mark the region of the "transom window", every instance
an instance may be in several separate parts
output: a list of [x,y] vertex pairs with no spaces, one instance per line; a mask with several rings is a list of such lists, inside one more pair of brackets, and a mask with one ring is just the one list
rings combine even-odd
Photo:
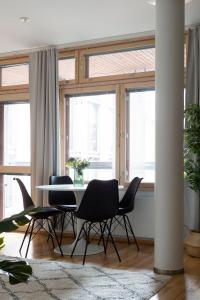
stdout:
[[107,76],[122,75],[142,72],[155,71],[155,48],[147,48],[145,49],[136,49],[132,50],[115,52],[111,53],[99,54],[91,55],[87,56],[88,66],[87,70],[89,72],[85,75],[90,78]]
[[59,72],[58,70],[59,75],[59,79],[60,81],[67,80],[74,80],[75,78],[75,58],[62,58],[64,59],[59,59],[58,66]]
[[27,64],[20,64],[18,65],[8,65],[1,67],[1,86],[5,87],[6,86],[11,86],[27,84],[29,83],[29,65]]
[[[89,159],[91,163],[88,169],[84,171],[86,180],[90,180],[95,178],[100,179],[109,179],[115,177],[115,162],[116,118],[116,98],[115,93],[102,93],[98,94],[93,94],[73,96],[67,96],[67,110],[68,114],[66,118],[68,121],[67,150],[67,155],[66,159],[69,157],[77,157]],[[73,176],[71,169],[69,173]]]

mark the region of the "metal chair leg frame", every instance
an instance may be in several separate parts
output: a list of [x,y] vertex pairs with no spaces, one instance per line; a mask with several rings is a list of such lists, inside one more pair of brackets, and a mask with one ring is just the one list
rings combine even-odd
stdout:
[[[104,234],[107,222],[108,221],[105,221],[103,230],[103,234]],[[102,242],[101,241],[103,236],[101,232],[100,240],[99,238],[98,245]]]
[[127,219],[129,227],[134,239],[136,246],[138,251],[140,251],[139,246],[137,242],[137,240],[133,231],[132,227],[130,223],[129,217],[126,215],[125,216]]
[[83,264],[84,266],[85,262],[87,251],[88,246],[89,242],[89,238],[91,226],[92,223],[89,224],[88,232],[86,231],[87,236],[86,237],[86,244],[84,254],[83,260]]
[[58,245],[61,255],[63,256],[63,254],[60,243],[59,242],[55,229],[53,227],[52,221],[49,217],[48,221],[50,222],[52,231]]
[[[108,230],[108,236],[110,236],[111,240],[112,243],[114,247],[119,260],[119,262],[121,262],[121,258],[120,257],[115,243],[113,238],[109,227],[108,226],[107,224],[106,226]],[[107,249],[107,246],[106,247]]]
[[71,212],[71,216],[72,224],[74,239],[76,237],[75,230],[74,221],[74,217],[75,217],[73,212]]
[[104,228],[102,228],[102,224],[100,223],[101,237],[103,242],[104,252],[106,255],[106,247],[104,237],[105,224],[107,223],[104,224]]
[[74,252],[78,242],[80,239],[84,226],[86,222],[86,220],[82,225],[79,233],[74,246],[71,253],[70,257],[72,258]]
[[126,219],[124,214],[123,217],[123,218],[125,229],[128,242],[129,245],[130,243],[130,241],[127,228]]
[[[49,234],[48,235],[48,241],[50,237],[51,239],[53,248],[55,248],[54,240],[53,237],[51,225],[53,226],[50,222],[49,224],[50,220],[51,219],[46,219],[46,220],[48,227]],[[44,226],[42,227],[45,228]],[[42,224],[44,225],[46,224]]]
[[109,228],[107,224],[108,220],[106,223],[106,224],[105,228],[106,226],[108,230],[108,233],[106,241],[106,250],[107,248],[107,247],[109,239],[109,231],[112,235],[111,230],[113,222],[113,217],[111,220],[110,218],[110,223]]
[[[54,228],[56,228],[58,221],[57,223],[58,216],[53,216],[53,224]],[[49,241],[50,235],[48,235],[47,242]]]
[[27,228],[25,233],[20,247],[19,252],[21,255],[21,252],[23,245],[28,233],[31,223],[32,220],[30,220],[30,221]]
[[29,239],[26,251],[25,258],[27,257],[28,252],[29,248],[32,235],[34,227],[35,221],[37,220],[33,219],[31,220],[33,220],[30,233],[29,238]]
[[64,228],[65,220],[66,213],[64,212],[62,216],[62,220],[61,231],[60,244],[61,245],[62,245],[62,241]]

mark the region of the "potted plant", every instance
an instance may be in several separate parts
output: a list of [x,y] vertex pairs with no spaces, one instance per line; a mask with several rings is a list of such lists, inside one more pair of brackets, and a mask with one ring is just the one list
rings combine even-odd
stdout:
[[77,158],[72,157],[67,160],[66,165],[69,169],[70,167],[74,169],[74,184],[81,185],[83,185],[84,184],[83,171],[86,167],[87,168],[90,164],[89,160]]
[[184,170],[185,178],[190,188],[197,193],[198,197],[198,226],[197,230],[192,230],[189,235],[185,241],[185,246],[188,253],[189,254],[196,257],[200,257],[200,106],[196,104],[191,104],[186,108],[185,113],[185,120],[184,139],[184,143],[185,147],[184,152]]

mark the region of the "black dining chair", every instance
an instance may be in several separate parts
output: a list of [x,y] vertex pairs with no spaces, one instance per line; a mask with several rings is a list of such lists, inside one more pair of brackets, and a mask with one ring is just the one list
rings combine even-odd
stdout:
[[106,255],[106,247],[103,233],[106,228],[108,232],[108,235],[110,238],[118,257],[119,261],[121,260],[111,233],[110,226],[109,222],[112,223],[112,218],[116,215],[118,208],[119,204],[118,189],[118,181],[114,179],[105,181],[96,179],[89,182],[88,186],[84,194],[80,205],[76,213],[76,217],[80,219],[84,220],[72,251],[71,256],[72,257],[75,250],[78,242],[84,233],[86,239],[86,243],[83,260],[83,265],[84,265],[87,252],[87,248],[89,243],[90,233],[93,226],[98,222],[101,231],[104,249]]
[[[75,237],[75,212],[77,209],[76,200],[74,192],[68,191],[49,191],[49,204],[54,207],[62,211],[63,213],[61,221],[61,230],[60,245],[62,244],[63,232],[65,224],[66,222],[66,228],[68,224],[71,224],[73,229],[74,239]],[[49,183],[50,185],[55,184],[55,185],[60,184],[73,184],[72,180],[69,176],[65,175],[67,176],[50,176],[49,179]]]
[[132,227],[129,218],[127,214],[133,211],[134,209],[135,198],[140,184],[143,178],[135,177],[130,183],[121,201],[120,201],[118,209],[116,215],[113,219],[112,228],[112,233],[118,226],[118,225],[125,229],[128,242],[129,244],[130,242],[129,233],[132,234],[134,240],[138,251],[139,251],[139,247]]
[[[22,248],[26,238],[29,232],[29,234],[28,245],[27,245],[25,257],[27,257],[28,252],[31,240],[32,240],[41,229],[43,229],[47,232],[50,237],[52,241],[53,247],[55,247],[54,241],[54,237],[58,245],[61,255],[63,255],[58,238],[53,225],[51,218],[60,214],[63,212],[55,208],[49,207],[41,207],[40,206],[39,211],[29,213],[28,216],[30,217],[30,221],[28,224],[28,226],[24,235],[22,243],[20,247],[19,252],[21,253]],[[22,194],[24,210],[25,209],[32,207],[34,208],[35,206],[30,195],[29,194],[23,182],[18,178],[14,178],[17,182],[20,188]]]

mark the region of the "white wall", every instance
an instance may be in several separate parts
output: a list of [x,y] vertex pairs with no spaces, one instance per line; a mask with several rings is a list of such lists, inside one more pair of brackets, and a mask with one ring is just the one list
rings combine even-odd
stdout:
[[[146,239],[150,239],[154,238],[154,192],[146,192],[142,191],[137,193],[135,201],[135,207],[134,211],[128,214],[131,223],[136,237]],[[120,236],[124,235],[126,233],[123,231],[118,230],[114,232],[115,235]]]

